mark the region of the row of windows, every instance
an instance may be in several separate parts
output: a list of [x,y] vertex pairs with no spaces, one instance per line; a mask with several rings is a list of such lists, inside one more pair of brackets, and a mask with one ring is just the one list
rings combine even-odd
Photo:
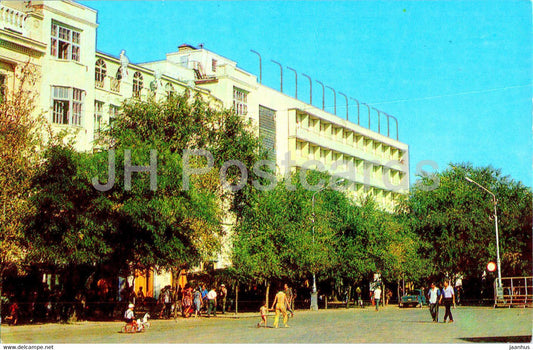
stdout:
[[[363,184],[358,182],[354,182],[347,178],[348,181],[346,185],[342,186],[356,198],[354,199],[362,199],[368,196],[372,197],[378,205],[388,210],[392,210],[395,206],[395,202],[399,199],[399,194],[393,191],[372,186]],[[301,170],[301,166],[297,166],[293,167],[297,172]]]
[[296,124],[298,129],[303,129],[314,133],[320,137],[328,138],[334,140],[342,139],[342,143],[347,144],[353,144],[356,148],[372,154],[383,159],[396,160],[402,161],[402,151],[394,147],[384,144],[380,142],[363,136],[351,131],[346,130],[333,124],[322,122],[318,119],[311,118],[307,116],[299,114],[297,115]]
[[[104,80],[107,75],[107,68],[106,64],[104,60],[100,58],[96,61],[95,68],[95,86],[99,88],[104,88]],[[133,83],[132,94],[134,98],[140,98],[142,90],[144,86],[142,73],[138,72],[135,72],[133,78]],[[116,92],[120,92],[120,83],[123,77],[122,67],[118,67],[115,77],[116,78],[110,77],[110,90]],[[175,89],[173,85],[169,81],[165,86],[165,91],[168,97],[175,93]]]
[[398,185],[405,176],[403,172],[389,168],[386,166],[374,164],[368,161],[323,148],[306,142],[298,141],[296,143],[296,155],[304,159],[320,161],[325,167],[332,166],[335,162],[338,171],[347,171],[353,169],[359,174],[365,174],[366,171],[371,179],[382,180],[384,173],[393,185]]

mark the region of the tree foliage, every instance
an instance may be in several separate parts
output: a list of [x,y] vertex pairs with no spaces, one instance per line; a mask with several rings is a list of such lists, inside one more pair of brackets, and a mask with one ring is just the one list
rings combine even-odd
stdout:
[[[244,220],[237,226],[233,254],[233,261],[237,269],[248,278],[261,282],[273,279],[296,280],[314,273],[322,280],[331,278],[356,283],[380,271],[384,277],[392,281],[402,277],[419,278],[420,268],[423,264],[419,256],[420,244],[403,219],[390,213],[382,212],[371,199],[363,201],[363,206],[356,205],[350,198],[349,192],[336,191],[327,187],[320,189],[308,190],[298,182],[299,176],[293,174],[292,181],[295,185],[293,190],[287,188],[284,182],[279,182],[273,190],[258,193],[257,200],[244,216]],[[308,175],[314,185],[321,179],[329,180],[329,175],[313,172]],[[312,198],[315,194],[315,206],[312,208]]]
[[[76,154],[70,147],[59,146],[51,148],[35,179],[36,193],[32,198],[43,218],[36,214],[31,220],[28,235],[32,245],[34,259],[54,264],[69,263],[106,262],[126,274],[134,268],[162,268],[192,266],[200,262],[215,259],[220,250],[227,204],[233,199],[222,186],[217,172],[228,156],[248,164],[256,159],[260,143],[250,130],[249,125],[231,111],[210,108],[199,96],[192,97],[186,93],[160,101],[144,101],[132,100],[124,103],[119,117],[109,129],[101,133],[98,151],[92,154]],[[185,167],[183,153],[187,149],[203,149],[212,153],[214,160],[214,167],[205,174],[191,176],[189,189],[185,189],[182,175]],[[131,172],[131,187],[127,188],[125,180],[128,152],[131,166],[151,166],[151,150],[156,152],[157,189],[151,188],[150,172]],[[102,185],[107,184],[110,163],[115,173],[111,180],[115,184],[103,192],[92,186],[93,177]],[[189,167],[198,168],[206,165],[206,157],[191,157]],[[227,179],[231,183],[236,181],[239,173],[228,171]]]
[[35,93],[39,76],[34,66],[30,62],[15,69],[16,87],[11,91],[5,90],[6,98],[0,102],[0,265],[2,270],[14,266],[20,266],[26,251],[23,234],[26,216],[31,210],[28,198],[31,193],[31,180],[35,169],[40,159],[40,149],[42,149],[42,131],[46,129],[46,125],[42,118],[35,115],[36,97]]
[[458,274],[466,276],[480,277],[489,261],[496,261],[495,227],[492,196],[474,184],[465,180],[466,175],[495,194],[498,202],[499,236],[503,275],[512,276],[529,274],[532,267],[531,246],[532,192],[522,184],[501,175],[501,171],[488,167],[476,168],[469,164],[453,164],[447,169],[437,174],[438,188],[428,191],[427,187],[436,179],[428,176],[422,177],[413,188],[405,207],[412,227],[420,239],[428,244],[424,254],[430,259],[434,274],[440,273],[451,276]]

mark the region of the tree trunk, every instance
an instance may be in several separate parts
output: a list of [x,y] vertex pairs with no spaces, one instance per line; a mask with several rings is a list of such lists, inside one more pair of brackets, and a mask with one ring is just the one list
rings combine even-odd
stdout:
[[235,287],[235,315],[239,314],[238,313],[238,296],[239,288],[239,284],[237,283]]

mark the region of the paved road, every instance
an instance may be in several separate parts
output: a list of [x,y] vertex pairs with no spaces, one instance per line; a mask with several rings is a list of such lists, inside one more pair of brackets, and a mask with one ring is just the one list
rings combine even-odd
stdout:
[[[399,309],[393,305],[376,312],[370,307],[363,309],[352,309],[322,310],[318,312],[304,311],[297,312],[289,322],[290,328],[256,328],[259,317],[249,314],[240,314],[238,318],[224,317],[193,319],[163,320],[152,321],[152,327],[142,334],[123,334],[119,332],[123,324],[119,322],[82,322],[68,325],[52,324],[21,326],[1,326],[1,339],[3,343],[457,343],[480,342],[528,342],[532,335],[533,309],[499,309],[476,307],[459,307],[453,311],[455,323],[432,323],[427,308]],[[442,319],[444,309],[440,309],[440,316]],[[269,317],[269,326],[273,321],[273,317]]]

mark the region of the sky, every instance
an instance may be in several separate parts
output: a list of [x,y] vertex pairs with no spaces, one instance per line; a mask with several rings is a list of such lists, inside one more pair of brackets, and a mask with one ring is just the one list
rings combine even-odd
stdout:
[[[410,145],[411,183],[417,179],[417,166],[431,160],[435,166],[424,166],[425,171],[442,171],[451,163],[471,162],[476,167],[492,166],[529,187],[533,185],[532,166],[533,154],[532,121],[532,6],[529,1],[240,1],[79,1],[98,11],[97,50],[117,56],[124,49],[131,63],[138,63],[165,59],[165,53],[176,51],[180,44],[203,45],[207,49],[234,61],[241,68],[259,77],[258,57],[249,50],[260,52],[263,63],[263,84],[280,90],[280,68],[270,60],[282,62],[284,94],[295,96],[295,74],[285,67],[290,67],[298,71],[298,99],[309,102],[309,81],[300,74],[305,73],[313,78],[313,106],[322,107],[322,91],[318,80],[340,92],[396,117],[399,121],[399,140]],[[337,116],[346,117],[346,103],[344,97],[337,94]],[[325,99],[326,111],[333,111],[333,92],[326,88]],[[349,119],[357,124],[357,105],[349,99]],[[368,128],[368,111],[361,105],[360,114],[361,125]],[[370,129],[377,131],[377,113],[373,111]],[[381,117],[382,133],[386,134],[386,118]],[[395,126],[391,119],[390,137],[395,137]]]

